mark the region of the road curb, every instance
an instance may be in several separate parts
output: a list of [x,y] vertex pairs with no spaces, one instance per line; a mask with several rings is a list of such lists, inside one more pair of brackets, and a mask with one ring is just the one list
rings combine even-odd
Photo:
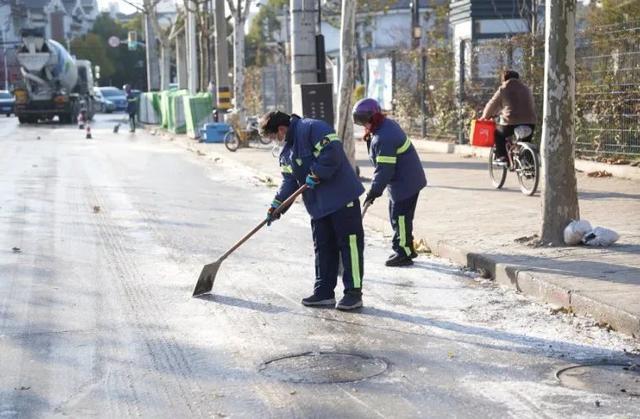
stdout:
[[590,316],[597,322],[603,326],[609,326],[614,330],[630,335],[635,338],[640,337],[640,316],[602,302],[583,294],[578,291],[557,285],[546,280],[536,270],[515,264],[501,262],[487,254],[471,252],[462,248],[440,240],[431,240],[424,239],[434,255],[440,257],[448,259],[456,264],[464,266],[479,272],[485,276],[489,276],[498,284],[503,287],[512,289],[539,302],[547,303],[577,314]]

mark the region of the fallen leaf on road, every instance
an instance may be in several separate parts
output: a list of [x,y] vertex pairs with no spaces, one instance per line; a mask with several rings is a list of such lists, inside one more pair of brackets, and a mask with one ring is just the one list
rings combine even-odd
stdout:
[[207,154],[205,153],[204,153],[199,150],[197,150],[197,154],[200,156],[204,156]]
[[294,389],[294,391],[292,391],[288,394],[292,395],[295,395],[297,393]]
[[28,390],[32,387],[29,386],[22,386],[20,387],[15,389],[18,390],[22,390],[20,391]]
[[418,240],[414,240],[414,250],[418,253],[431,253],[431,250],[424,239],[420,239]]
[[550,309],[550,313],[554,315],[560,313],[569,314],[573,313],[573,309],[571,306],[567,307],[561,306],[563,307],[552,308]]
[[93,212],[95,213],[99,213],[101,211],[101,207],[99,206],[94,206],[93,208]]
[[600,171],[595,171],[587,173],[587,176],[590,177],[599,177],[597,178],[604,177],[610,177],[613,175],[610,173],[606,171],[602,170]]
[[21,249],[17,247],[13,247],[12,249],[13,253],[21,253]]

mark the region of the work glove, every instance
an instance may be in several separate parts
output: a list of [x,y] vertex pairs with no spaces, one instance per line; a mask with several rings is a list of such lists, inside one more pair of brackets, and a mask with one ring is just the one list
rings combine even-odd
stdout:
[[370,189],[366,196],[363,205],[369,204],[369,205],[373,204],[374,200],[380,196],[381,196],[381,194]]
[[320,184],[320,180],[317,176],[312,173],[311,173],[306,177],[305,182],[308,187],[308,188],[313,189],[319,184]]
[[274,213],[277,208],[281,205],[280,201],[274,199],[271,204],[267,212],[267,216],[266,218],[267,222],[267,226],[270,226],[272,222],[280,218],[282,214],[282,212],[280,212]]

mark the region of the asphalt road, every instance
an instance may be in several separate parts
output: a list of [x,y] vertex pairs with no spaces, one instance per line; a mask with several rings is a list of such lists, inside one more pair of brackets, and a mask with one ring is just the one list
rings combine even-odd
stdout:
[[[311,292],[314,273],[309,221],[302,205],[296,205],[278,222],[258,234],[223,263],[211,295],[196,300],[190,296],[202,265],[212,261],[261,220],[275,190],[240,168],[207,159],[143,131],[111,133],[118,116],[99,116],[90,141],[78,129],[53,124],[19,127],[15,118],[0,118],[0,418],[9,417],[305,417],[638,417],[640,412],[639,398],[611,385],[563,387],[554,375],[560,369],[577,364],[604,361],[631,364],[640,363],[638,342],[598,327],[590,321],[534,304],[437,258],[421,255],[413,268],[384,268],[389,238],[368,231],[365,259],[364,310],[352,313],[302,307],[298,301]],[[279,358],[306,353],[301,358]]]

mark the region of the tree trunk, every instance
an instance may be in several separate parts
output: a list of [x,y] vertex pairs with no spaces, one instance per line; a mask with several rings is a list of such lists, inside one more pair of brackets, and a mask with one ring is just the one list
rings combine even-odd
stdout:
[[541,242],[556,246],[563,245],[563,230],[571,220],[579,218],[579,210],[574,162],[575,68],[575,24],[576,0],[546,0],[545,49],[544,102],[542,137],[542,151],[543,163],[542,167],[543,189]]
[[355,170],[355,141],[353,136],[352,105],[352,96],[354,85],[354,79],[355,23],[356,1],[342,1],[342,8],[340,58],[340,71],[337,124],[337,135],[342,139],[345,152],[351,165]]

